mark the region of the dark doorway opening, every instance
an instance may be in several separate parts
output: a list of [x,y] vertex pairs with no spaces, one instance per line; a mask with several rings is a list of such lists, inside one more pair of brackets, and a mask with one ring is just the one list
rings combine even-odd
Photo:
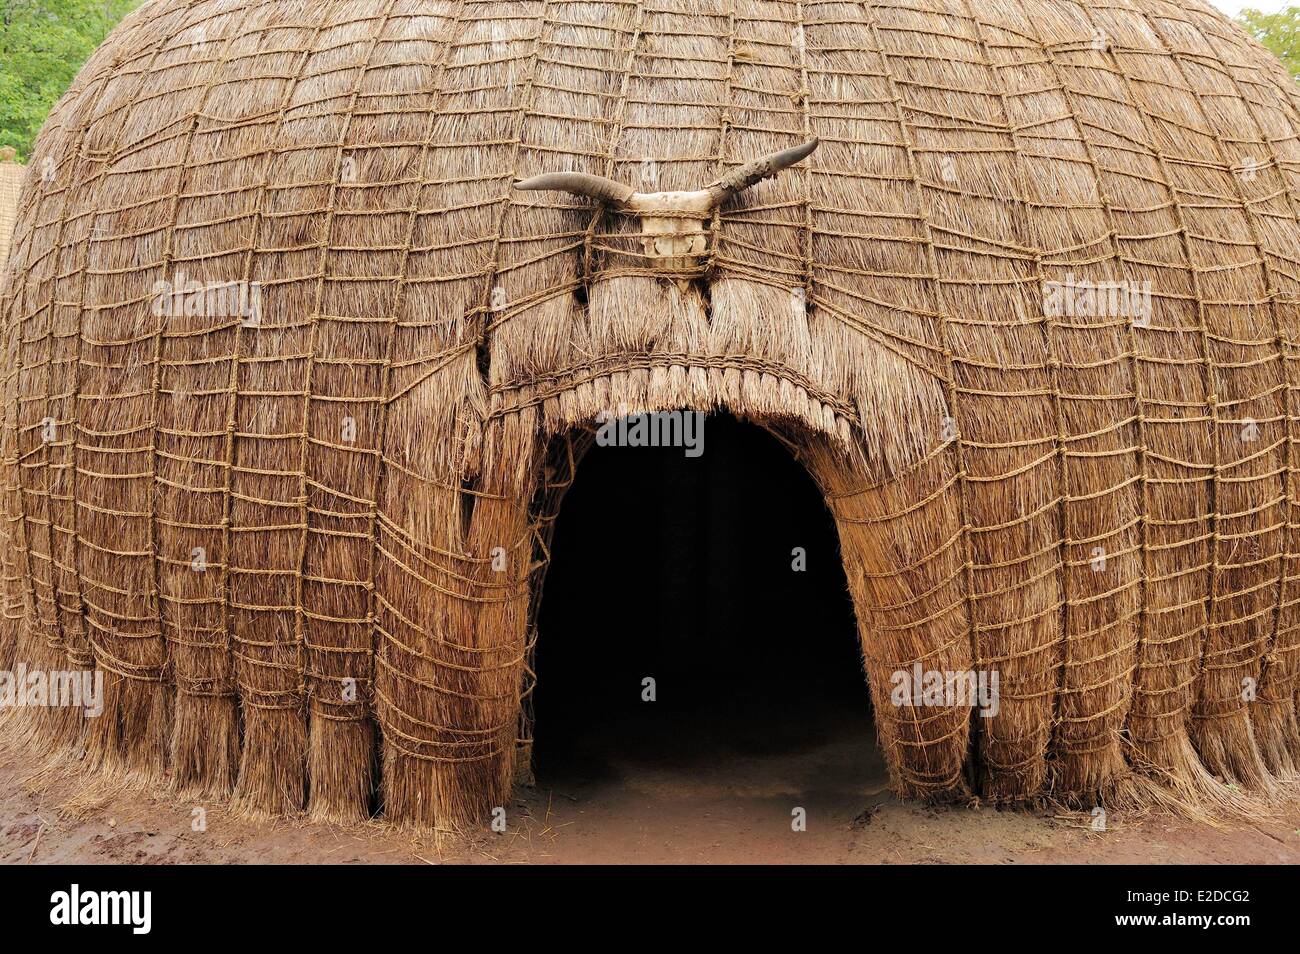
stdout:
[[[705,422],[703,455],[690,459],[681,448],[591,447],[560,510],[540,612],[536,667],[534,763],[539,787],[578,798],[613,788],[626,792],[653,777],[655,786],[687,792],[694,784],[732,793],[857,797],[883,779],[853,613],[834,524],[814,481],[776,438],[756,425],[715,414]],[[645,701],[646,678],[654,679],[655,701]],[[804,553],[805,569],[795,570],[796,547]]]

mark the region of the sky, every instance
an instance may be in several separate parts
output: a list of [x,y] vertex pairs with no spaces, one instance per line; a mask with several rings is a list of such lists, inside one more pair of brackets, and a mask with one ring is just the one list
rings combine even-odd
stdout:
[[1296,0],[1209,0],[1212,4],[1229,15],[1234,17],[1242,9],[1248,7],[1260,10],[1266,13],[1273,13],[1287,6],[1297,5]]

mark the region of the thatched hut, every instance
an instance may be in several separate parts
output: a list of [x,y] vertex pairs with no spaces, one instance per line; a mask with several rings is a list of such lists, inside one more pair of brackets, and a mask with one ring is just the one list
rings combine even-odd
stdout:
[[[22,197],[10,281],[2,293],[10,373],[5,405],[8,617],[0,659],[106,673],[106,713],[93,721],[49,711],[20,728],[52,752],[83,745],[91,769],[163,777],[257,811],[359,817],[377,790],[389,817],[424,824],[463,823],[502,803],[527,752],[528,664],[549,524],[599,411],[718,408],[776,431],[816,478],[836,519],[881,739],[898,793],[916,797],[1241,806],[1275,800],[1297,776],[1300,587],[1295,530],[1300,256],[1300,95],[1279,63],[1201,0],[846,2],[787,0],[459,2],[455,0],[153,0],[127,19],[88,63],[40,136]],[[753,159],[818,137],[821,147],[801,162],[701,213],[666,204],[663,219],[691,222],[689,244],[661,246],[627,203],[510,188],[520,178],[563,171],[597,175],[648,194],[704,188]],[[962,704],[890,705],[891,677],[914,672],[999,672],[1001,705],[991,719]]]
[[24,174],[24,167],[16,162],[16,150],[10,147],[0,148],[0,275],[2,275],[7,261],[11,238],[17,213],[19,194]]

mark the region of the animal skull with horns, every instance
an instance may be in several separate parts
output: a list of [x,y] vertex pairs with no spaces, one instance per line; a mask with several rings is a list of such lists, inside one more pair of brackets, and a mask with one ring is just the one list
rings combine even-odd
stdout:
[[707,250],[704,223],[716,209],[733,196],[762,180],[773,176],[810,155],[820,145],[817,138],[802,144],[758,158],[742,165],[701,190],[645,193],[635,191],[625,184],[593,174],[574,172],[547,173],[513,183],[516,189],[527,191],[561,191],[593,199],[621,213],[638,215],[641,220],[641,237],[648,261],[661,270],[679,272],[696,268]]

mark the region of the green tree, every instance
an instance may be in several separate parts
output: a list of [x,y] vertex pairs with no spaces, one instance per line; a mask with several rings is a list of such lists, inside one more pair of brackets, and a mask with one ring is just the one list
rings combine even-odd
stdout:
[[0,0],[0,146],[15,146],[23,158],[29,153],[34,139],[54,103],[64,93],[81,66],[123,16],[140,4],[141,0]]
[[1265,14],[1253,8],[1242,9],[1238,21],[1261,43],[1277,56],[1295,77],[1300,78],[1300,7],[1291,6],[1273,14]]

